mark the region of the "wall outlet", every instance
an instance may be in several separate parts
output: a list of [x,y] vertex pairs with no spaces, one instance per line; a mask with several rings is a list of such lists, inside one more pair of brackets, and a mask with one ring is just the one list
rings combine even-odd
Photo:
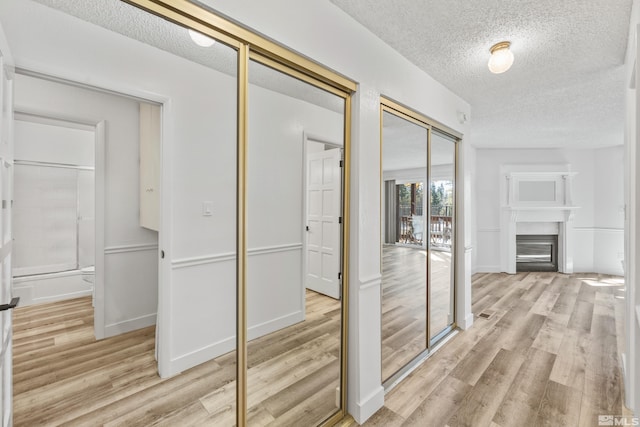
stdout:
[[205,216],[212,216],[213,214],[213,202],[211,201],[203,201],[202,204],[202,215]]

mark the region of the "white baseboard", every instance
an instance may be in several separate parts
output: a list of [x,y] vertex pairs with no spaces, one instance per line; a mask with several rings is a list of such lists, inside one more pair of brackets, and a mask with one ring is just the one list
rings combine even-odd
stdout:
[[305,316],[303,311],[297,311],[257,325],[251,326],[248,328],[247,337],[248,340],[252,340],[300,322],[304,321]]
[[473,325],[474,321],[474,317],[473,313],[468,313],[465,317],[463,323],[463,324],[456,325],[461,329],[464,330],[470,329],[469,328]]
[[627,375],[627,368],[626,357],[625,353],[620,353],[620,362],[622,378],[623,388],[625,398],[624,403],[627,408],[631,407],[631,403],[628,398],[630,394],[628,386],[629,387]]
[[74,292],[63,294],[59,294],[54,296],[35,298],[33,298],[33,304],[53,302],[83,297],[88,296],[92,296],[93,293],[91,289],[86,290]]
[[[168,372],[163,374],[163,378],[172,376],[234,350],[236,347],[236,336],[231,336],[177,357],[171,360]],[[268,334],[300,322],[304,320],[304,312],[298,311],[260,324],[249,327],[247,335],[248,341]]]
[[20,297],[20,306],[27,306],[35,304],[52,302],[92,295],[92,284],[84,281],[80,270],[73,270],[64,272],[36,275],[17,277],[13,278],[12,290],[13,296]]
[[146,315],[124,321],[119,322],[105,325],[105,334],[104,338],[112,337],[117,335],[151,326],[156,324],[156,313]]
[[163,373],[162,377],[167,378],[178,374],[188,369],[206,362],[231,351],[235,350],[236,346],[236,337],[232,336],[219,341],[178,357],[171,360],[169,368],[167,373]]
[[596,272],[600,274],[612,275],[615,276],[624,276],[624,272],[622,268],[596,268]]
[[477,273],[500,273],[502,270],[500,266],[498,265],[480,265],[475,268],[474,274]]
[[354,402],[348,405],[348,412],[358,424],[362,424],[380,409],[384,406],[384,388],[380,386],[359,402]]

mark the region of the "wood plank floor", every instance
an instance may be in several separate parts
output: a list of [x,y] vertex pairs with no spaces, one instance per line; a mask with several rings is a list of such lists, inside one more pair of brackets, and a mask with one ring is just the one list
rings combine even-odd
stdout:
[[[138,426],[159,425],[174,426],[233,425],[235,418],[235,352],[229,353],[168,379],[159,379],[154,357],[155,329],[151,327],[96,342],[93,335],[93,311],[90,297],[67,301],[19,308],[14,311],[14,422],[16,426],[66,425],[89,426],[103,425]],[[339,382],[340,302],[314,292],[307,292],[306,321],[252,341],[248,345],[248,400],[250,425],[298,425],[313,426],[336,411],[335,398]]]
[[[473,298],[474,326],[456,336],[385,397],[385,406],[364,425],[371,426],[490,426],[494,427],[546,425],[569,426],[597,426],[597,415],[627,414],[622,404],[621,372],[618,364],[622,333],[623,287],[620,278],[599,275],[538,273],[521,273],[516,275],[484,274],[473,276]],[[88,298],[16,309],[14,315],[14,421],[17,426],[52,425],[172,425],[230,425],[234,420],[235,356],[232,352],[164,381],[157,376],[154,355],[154,328],[149,328],[96,342],[92,331],[93,311]],[[334,367],[338,356],[339,304],[332,300],[310,292],[307,307],[308,318],[295,332],[284,330],[249,343],[250,425],[313,425],[333,408],[337,378]],[[354,421],[345,421],[341,426],[355,425]],[[477,317],[481,313],[489,314],[489,318]],[[300,416],[310,416],[301,424]]]
[[[385,397],[385,406],[366,422],[364,426],[489,426],[493,427],[528,426],[598,426],[598,415],[629,415],[623,404],[622,385],[619,355],[621,349],[624,287],[621,278],[594,274],[519,273],[515,275],[497,274],[478,274],[473,277],[473,311],[476,317],[473,327],[460,333],[438,351]],[[477,317],[482,313],[489,314],[489,318]]]

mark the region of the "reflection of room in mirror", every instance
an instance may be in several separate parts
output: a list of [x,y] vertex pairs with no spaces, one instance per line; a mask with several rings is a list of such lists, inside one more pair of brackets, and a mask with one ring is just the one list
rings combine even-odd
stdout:
[[392,383],[395,374],[401,371],[453,326],[453,262],[455,186],[455,144],[445,135],[433,130],[429,133],[426,127],[383,109],[382,170],[383,174],[382,207],[382,378]]
[[[247,371],[249,425],[261,425],[270,422],[280,425],[316,425],[338,411],[341,370],[341,297],[340,265],[342,256],[341,229],[342,159],[344,120],[344,99],[254,61],[249,62],[249,128],[247,177],[248,211],[247,309],[249,346]],[[263,360],[271,352],[269,361]]]
[[[236,220],[238,51],[220,40],[206,49],[193,43],[185,28],[116,0],[93,2],[8,0],[2,2],[3,28],[11,41],[37,39],[34,35],[47,34],[52,43],[16,43],[16,57],[37,59],[44,55],[74,69],[68,74],[83,77],[97,86],[105,80],[111,85],[93,98],[127,96],[127,108],[79,102],[78,91],[96,91],[79,83],[67,85],[43,76],[17,75],[16,99],[38,111],[57,107],[57,115],[84,107],[80,119],[108,120],[106,163],[106,269],[104,294],[95,304],[105,306],[104,318],[96,317],[95,324],[102,323],[117,336],[95,343],[92,328],[81,329],[75,342],[65,335],[65,348],[86,355],[86,360],[98,359],[93,350],[124,347],[136,369],[113,357],[115,364],[103,363],[98,374],[86,362],[74,365],[74,377],[121,378],[117,382],[86,384],[81,387],[56,388],[68,379],[69,370],[54,372],[61,382],[43,383],[44,376],[23,375],[24,382],[15,382],[15,424],[63,423],[77,420],[100,424],[114,422],[129,425],[145,425],[160,419],[168,423],[232,425],[236,416]],[[308,134],[344,146],[344,99],[264,66],[250,64],[247,183],[249,208],[247,292],[249,424],[316,425],[340,410],[342,305],[339,291],[336,299],[305,289],[303,274],[304,219],[303,214],[304,134]],[[158,241],[143,240],[153,232],[139,227],[137,175],[138,141],[124,138],[117,119],[129,118],[138,137],[138,101],[151,101],[170,114],[170,127],[163,128],[163,144],[172,141],[175,146],[166,146],[174,179],[164,195],[171,201],[172,243],[166,252],[169,272],[163,287],[158,287]],[[94,324],[90,299],[73,305],[78,311],[64,313],[74,322]],[[15,353],[17,360],[23,360],[31,339],[17,331]],[[135,220],[125,232],[113,226],[120,213]],[[151,397],[131,408],[131,388]],[[139,284],[151,280],[160,298],[150,291],[136,295]],[[153,307],[132,318],[130,310],[143,306],[143,302]],[[327,202],[325,211],[342,212],[340,204]],[[332,249],[342,265],[341,238]],[[141,267],[148,258],[156,264],[152,273]],[[63,85],[66,91],[51,96],[50,87]],[[45,390],[49,396],[34,403],[31,397]],[[78,405],[85,395],[91,397],[92,405]],[[151,320],[140,329],[137,318]],[[160,320],[157,330],[152,326],[157,316]],[[16,364],[16,372],[28,366]],[[55,305],[47,309],[60,313]],[[337,164],[339,179],[343,172]]]

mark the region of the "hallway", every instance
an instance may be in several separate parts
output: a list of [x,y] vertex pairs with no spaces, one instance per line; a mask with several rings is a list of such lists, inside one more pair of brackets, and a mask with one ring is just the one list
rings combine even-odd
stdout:
[[[621,348],[624,286],[619,277],[592,274],[520,273],[516,275],[498,274],[476,274],[473,279],[473,310],[475,321],[472,328],[460,333],[385,397],[385,406],[366,422],[364,426],[504,426],[552,425],[557,426],[598,426],[598,415],[630,415],[623,405],[622,380],[619,358]],[[485,313],[489,318],[478,317]]]

